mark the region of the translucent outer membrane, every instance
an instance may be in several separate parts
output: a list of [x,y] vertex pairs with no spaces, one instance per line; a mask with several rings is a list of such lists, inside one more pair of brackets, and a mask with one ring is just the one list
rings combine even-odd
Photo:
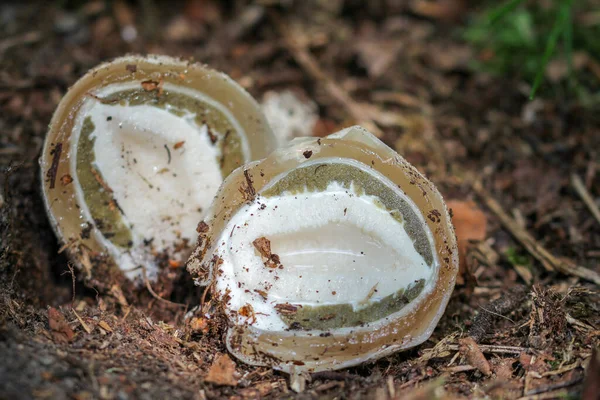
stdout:
[[[260,194],[263,189],[268,190],[273,180],[303,165],[323,160],[344,159],[370,167],[396,185],[415,203],[433,239],[437,268],[429,289],[422,292],[406,309],[375,322],[355,326],[322,330],[261,330],[249,323],[240,323],[240,319],[230,318],[231,325],[227,334],[227,346],[231,353],[244,362],[255,365],[266,365],[289,373],[310,372],[343,368],[379,358],[397,351],[415,346],[425,341],[431,334],[444,311],[453,289],[458,267],[456,239],[446,206],[435,186],[399,155],[361,127],[352,127],[322,139],[308,138],[294,140],[286,147],[277,150],[263,160],[251,163],[233,172],[224,182],[207,216],[206,223],[200,226],[199,245],[188,263],[189,271],[205,284],[211,284],[222,276],[221,261],[218,256],[219,238],[223,236],[228,223],[241,208],[252,201],[253,193]],[[226,309],[228,294],[217,291],[216,295]]]
[[57,235],[65,245],[71,259],[85,271],[88,279],[99,272],[101,266],[105,272],[117,271],[115,259],[107,250],[97,226],[91,224],[84,205],[79,204],[81,197],[76,195],[77,172],[71,159],[77,150],[72,141],[80,109],[105,87],[121,85],[136,85],[144,89],[159,90],[177,87],[188,93],[196,92],[220,107],[235,120],[234,125],[242,130],[238,133],[244,142],[245,162],[264,157],[273,150],[275,141],[272,133],[258,105],[250,95],[226,75],[199,64],[164,56],[133,56],[119,58],[94,68],[72,86],[60,102],[51,121],[40,161],[44,198],[51,223]]

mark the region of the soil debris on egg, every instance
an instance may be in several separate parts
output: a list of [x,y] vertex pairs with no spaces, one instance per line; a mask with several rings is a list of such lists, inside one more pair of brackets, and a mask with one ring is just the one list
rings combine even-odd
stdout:
[[[81,248],[92,255],[91,268],[85,268],[90,279],[96,267],[120,268],[129,278],[141,277],[142,268],[152,280],[162,268],[176,268],[188,257],[196,237],[197,223],[202,219],[223,179],[235,169],[251,160],[266,156],[274,147],[274,138],[256,102],[238,85],[225,75],[204,66],[164,56],[125,56],[95,68],[78,81],[67,93],[59,105],[52,119],[40,162],[45,179],[43,188],[46,206],[53,226],[62,242],[74,244],[68,247],[69,254],[79,267],[83,264]],[[84,227],[93,227],[89,235],[79,235]]]
[[188,269],[204,283],[214,285],[214,295],[223,305],[222,309],[232,325],[227,336],[228,350],[242,361],[257,365],[268,365],[288,373],[311,372],[351,366],[420,344],[429,337],[443,312],[453,288],[458,266],[456,239],[445,204],[435,187],[391,149],[360,127],[352,127],[325,138],[299,138],[262,160],[251,163],[236,171],[226,179],[208,213],[198,246],[188,262]]

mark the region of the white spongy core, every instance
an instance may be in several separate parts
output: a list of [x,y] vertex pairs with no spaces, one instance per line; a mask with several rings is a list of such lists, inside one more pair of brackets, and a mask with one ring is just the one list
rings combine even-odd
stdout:
[[[377,301],[421,279],[431,280],[434,268],[427,265],[424,259],[416,250],[402,223],[392,217],[375,196],[355,194],[354,188],[348,189],[333,181],[323,192],[286,193],[272,197],[259,197],[257,201],[243,206],[229,221],[217,243],[217,254],[223,259],[217,282],[217,290],[230,296],[228,308],[235,312],[247,304],[251,305],[255,314],[255,321],[248,321],[247,317],[232,315],[239,323],[250,322],[258,329],[278,331],[287,327],[273,306],[286,302],[296,305],[320,305],[350,303],[355,310]],[[283,268],[269,269],[252,243],[261,236],[270,240],[272,252],[279,255]],[[267,299],[262,298],[266,291]]]
[[[123,270],[135,270],[128,274],[133,278],[141,272],[134,268],[144,265],[151,276],[156,272],[156,267],[150,248],[155,252],[172,251],[176,242],[187,239],[193,244],[196,237],[195,229],[211,202],[222,180],[218,159],[221,151],[210,140],[206,125],[198,125],[194,119],[196,115],[190,112],[180,117],[164,109],[148,105],[125,106],[104,104],[91,97],[86,99],[78,115],[73,135],[79,135],[84,119],[90,116],[95,128],[91,136],[95,140],[93,149],[95,157],[94,165],[113,192],[113,197],[123,211],[124,222],[129,226],[133,237],[133,246],[130,250],[118,248],[100,234],[96,233]],[[235,120],[226,109],[197,92],[165,83],[164,89],[202,100],[223,112],[237,128]],[[110,85],[95,93],[98,97],[104,97],[112,93],[141,87],[137,81],[131,83]],[[182,261],[188,254],[171,253],[169,258]],[[79,188],[80,205],[85,203]],[[76,155],[71,162],[75,167]],[[89,219],[89,209],[86,215],[81,216]],[[176,149],[175,144],[185,142]],[[145,244],[151,240],[151,247]]]

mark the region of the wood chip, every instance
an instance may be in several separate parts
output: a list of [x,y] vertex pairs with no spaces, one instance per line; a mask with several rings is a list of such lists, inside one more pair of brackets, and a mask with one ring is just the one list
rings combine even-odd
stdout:
[[146,81],[142,81],[141,84],[142,88],[146,91],[150,91],[157,90],[158,88],[159,83],[158,81],[150,80],[144,80]]
[[72,310],[74,314],[77,318],[84,330],[89,334],[92,332],[92,328],[89,327],[74,309],[72,309]]
[[277,304],[273,307],[281,314],[286,315],[293,315],[297,312],[298,308],[298,307],[288,303],[280,303],[282,304]]
[[237,376],[238,374],[235,369],[235,364],[227,354],[217,354],[213,362],[205,379],[205,381],[211,383],[222,386],[237,386],[238,382]]
[[105,321],[101,320],[98,324],[98,326],[108,332],[112,333],[113,331],[113,330]]
[[253,245],[259,253],[260,253],[262,257],[266,258],[270,258],[272,253],[271,254],[271,249],[270,242],[267,238],[263,237],[259,237],[261,238],[258,238],[253,241]]

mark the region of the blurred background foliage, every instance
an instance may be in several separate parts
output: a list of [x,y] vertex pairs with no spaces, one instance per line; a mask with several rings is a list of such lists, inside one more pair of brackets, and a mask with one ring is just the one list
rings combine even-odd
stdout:
[[463,38],[475,46],[479,53],[472,63],[474,69],[489,72],[499,76],[518,76],[531,84],[531,98],[540,90],[542,95],[560,95],[565,94],[574,96],[585,105],[599,105],[600,98],[600,2],[593,0],[508,0],[503,2],[485,2],[476,12],[472,13],[463,31]]

